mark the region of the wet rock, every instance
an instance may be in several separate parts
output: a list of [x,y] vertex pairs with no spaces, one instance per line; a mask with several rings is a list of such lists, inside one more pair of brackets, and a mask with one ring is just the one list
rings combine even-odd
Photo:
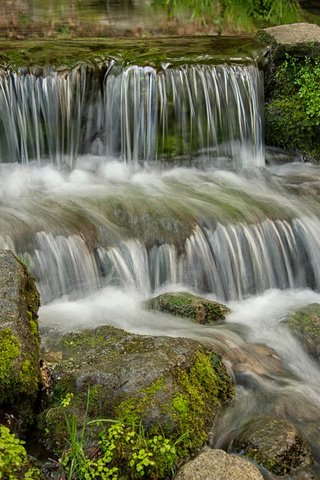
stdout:
[[164,313],[172,314],[178,316],[190,318],[201,324],[209,324],[225,320],[225,316],[231,311],[225,305],[215,302],[206,299],[186,292],[180,292],[178,293],[168,293],[160,295],[159,296],[148,301],[147,306],[152,309],[158,310]]
[[297,311],[287,319],[284,322],[303,345],[306,351],[318,360],[320,360],[320,304],[311,304],[302,308]]
[[[110,326],[105,326],[92,330],[88,330],[64,336],[51,346],[52,351],[62,352],[62,359],[59,363],[60,354],[50,356],[54,361],[51,366],[51,375],[53,386],[49,407],[42,416],[40,422],[41,428],[49,430],[48,442],[51,448],[59,450],[65,445],[65,413],[76,416],[79,427],[82,425],[86,412],[89,419],[104,418],[116,418],[128,424],[142,424],[147,431],[160,432],[177,439],[184,435],[184,442],[187,451],[191,452],[201,447],[207,441],[207,433],[217,412],[231,399],[234,389],[230,378],[219,356],[215,354],[211,347],[204,346],[193,340],[177,338],[142,336],[128,333]],[[75,396],[67,408],[63,409],[61,404],[66,396],[71,393]]]
[[18,418],[20,428],[22,421],[26,425],[32,421],[33,410],[37,396],[40,382],[40,358],[38,322],[39,295],[32,277],[24,266],[12,252],[1,250],[0,255],[0,413]]
[[232,363],[232,370],[236,373],[252,372],[258,375],[277,375],[285,373],[281,360],[273,350],[265,345],[261,344],[249,344],[242,347],[243,348],[235,347],[230,349],[225,353],[224,358]]
[[228,454],[222,450],[217,449],[207,450],[201,453],[193,460],[185,464],[179,471],[174,480],[259,480],[263,480],[263,477],[256,466],[255,466],[248,460],[233,454]]
[[235,440],[233,446],[235,452],[246,455],[271,472],[277,475],[285,475],[301,468],[307,467],[312,464],[312,458],[310,448],[304,440],[295,426],[286,420],[268,417],[264,417],[251,421]]

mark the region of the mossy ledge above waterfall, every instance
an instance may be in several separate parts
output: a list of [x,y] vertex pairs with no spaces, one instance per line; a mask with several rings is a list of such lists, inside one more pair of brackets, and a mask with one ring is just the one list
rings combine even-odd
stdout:
[[[67,448],[65,414],[76,419],[79,429],[86,421],[87,429],[88,447],[96,444],[98,440],[96,423],[89,424],[91,420],[99,418],[116,420],[126,427],[142,429],[149,438],[161,435],[176,444],[177,459],[185,458],[203,446],[207,440],[207,435],[215,416],[233,397],[234,389],[232,382],[220,358],[211,348],[189,339],[146,336],[135,335],[109,326],[104,326],[93,330],[88,330],[64,336],[50,345],[51,352],[45,356],[52,374],[53,386],[49,401],[49,407],[41,416],[40,424],[47,437],[50,447],[60,452]],[[130,452],[123,443],[123,439],[116,442],[114,462],[119,461],[117,465],[122,473],[118,478],[137,478],[128,473],[129,463],[127,456]],[[70,394],[73,398],[67,406],[64,398],[70,398]],[[156,476],[147,478],[165,478]]]
[[162,294],[146,302],[147,308],[158,310],[164,313],[172,314],[178,316],[190,318],[201,324],[209,324],[223,321],[228,313],[230,313],[230,309],[224,305],[198,296],[193,295],[187,292],[175,292],[171,293]]
[[148,65],[158,67],[162,64],[175,64],[173,65],[200,63],[204,64],[225,63],[251,63],[261,49],[259,43],[251,37],[206,37],[173,37],[140,39],[132,38],[118,38],[116,44],[113,38],[103,38],[55,39],[32,39],[20,41],[16,40],[0,39],[0,66],[8,68],[28,67],[34,65],[41,67],[50,65],[71,67],[80,62],[90,63],[98,66],[112,60],[116,61],[125,65]]

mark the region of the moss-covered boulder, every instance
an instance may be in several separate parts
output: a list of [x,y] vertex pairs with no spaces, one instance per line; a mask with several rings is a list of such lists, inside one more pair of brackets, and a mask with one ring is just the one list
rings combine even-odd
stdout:
[[199,296],[196,296],[186,292],[181,292],[175,293],[166,293],[149,300],[146,304],[148,308],[158,310],[162,312],[192,319],[201,324],[209,324],[225,320],[226,315],[231,311],[224,305],[217,302],[211,301]]
[[[230,378],[220,358],[211,348],[189,339],[143,336],[133,334],[108,326],[104,326],[93,330],[88,330],[64,336],[53,345],[50,349],[62,352],[62,359],[49,353],[51,361],[55,358],[54,363],[49,364],[52,374],[53,385],[49,407],[40,419],[41,428],[47,432],[49,445],[59,451],[65,446],[66,432],[65,415],[75,418],[80,428],[85,419],[109,418],[118,420],[126,425],[142,425],[145,431],[152,435],[166,435],[175,441],[183,437],[179,450],[182,456],[187,455],[201,447],[207,441],[207,433],[217,412],[232,398],[234,389]],[[69,405],[65,406],[65,398],[70,398],[70,393],[74,397]]]
[[320,360],[320,304],[310,304],[298,310],[288,318],[285,321],[285,323],[302,344],[306,351],[318,360]]
[[249,457],[258,463],[274,474],[282,476],[289,473],[312,464],[312,458],[310,449],[295,426],[286,420],[267,417],[263,417],[254,420],[248,424],[235,440],[233,446],[235,452],[243,454]]
[[255,466],[248,460],[236,455],[228,454],[222,450],[216,449],[209,449],[199,454],[195,459],[194,459],[185,464],[179,471],[175,478],[175,480],[243,480],[263,480],[263,477],[256,466]]
[[0,251],[0,411],[13,414],[23,420],[26,424],[31,421],[33,410],[38,393],[40,381],[40,355],[38,325],[38,310],[40,302],[38,293],[33,279],[23,264],[9,251]]

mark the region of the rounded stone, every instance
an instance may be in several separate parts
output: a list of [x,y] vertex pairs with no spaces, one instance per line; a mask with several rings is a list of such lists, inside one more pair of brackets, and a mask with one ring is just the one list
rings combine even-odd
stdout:
[[263,480],[263,477],[257,467],[244,458],[233,454],[228,454],[222,450],[216,449],[210,449],[201,453],[194,459],[183,466],[179,471],[174,480],[259,480]]

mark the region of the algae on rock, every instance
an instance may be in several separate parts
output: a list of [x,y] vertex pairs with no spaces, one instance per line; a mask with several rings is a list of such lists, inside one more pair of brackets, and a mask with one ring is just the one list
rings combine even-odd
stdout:
[[271,472],[281,476],[312,464],[312,457],[310,448],[294,425],[285,420],[269,417],[262,417],[254,420],[249,423],[235,440],[233,444],[234,451],[246,455]]
[[38,393],[40,381],[40,355],[38,325],[38,317],[37,312],[40,304],[39,295],[33,279],[23,264],[9,251],[0,251],[0,303],[1,307],[0,320],[0,409],[18,415],[26,425],[32,421],[33,409]]
[[146,302],[147,307],[166,313],[193,319],[201,324],[209,324],[225,320],[225,316],[230,313],[230,309],[224,305],[214,301],[208,300],[202,297],[193,295],[187,292],[180,292],[176,293],[168,293],[162,294]]
[[306,351],[318,360],[320,360],[320,304],[315,303],[306,306],[296,311],[288,318],[284,322],[302,344]]
[[[193,340],[178,338],[139,336],[108,326],[64,336],[53,345],[52,349],[62,352],[63,358],[51,367],[54,384],[49,407],[44,413],[40,422],[42,428],[49,432],[48,439],[51,448],[61,452],[66,445],[65,414],[74,416],[80,429],[85,421],[100,418],[115,419],[125,425],[140,425],[149,436],[163,435],[175,442],[182,438],[177,447],[179,457],[187,456],[199,449],[207,441],[207,435],[215,416],[232,397],[234,392],[232,382],[221,360],[210,347],[204,346]],[[91,423],[88,432],[88,441],[93,443],[97,442],[97,430]],[[68,407],[63,409],[61,402],[69,392],[74,395],[73,400]]]

